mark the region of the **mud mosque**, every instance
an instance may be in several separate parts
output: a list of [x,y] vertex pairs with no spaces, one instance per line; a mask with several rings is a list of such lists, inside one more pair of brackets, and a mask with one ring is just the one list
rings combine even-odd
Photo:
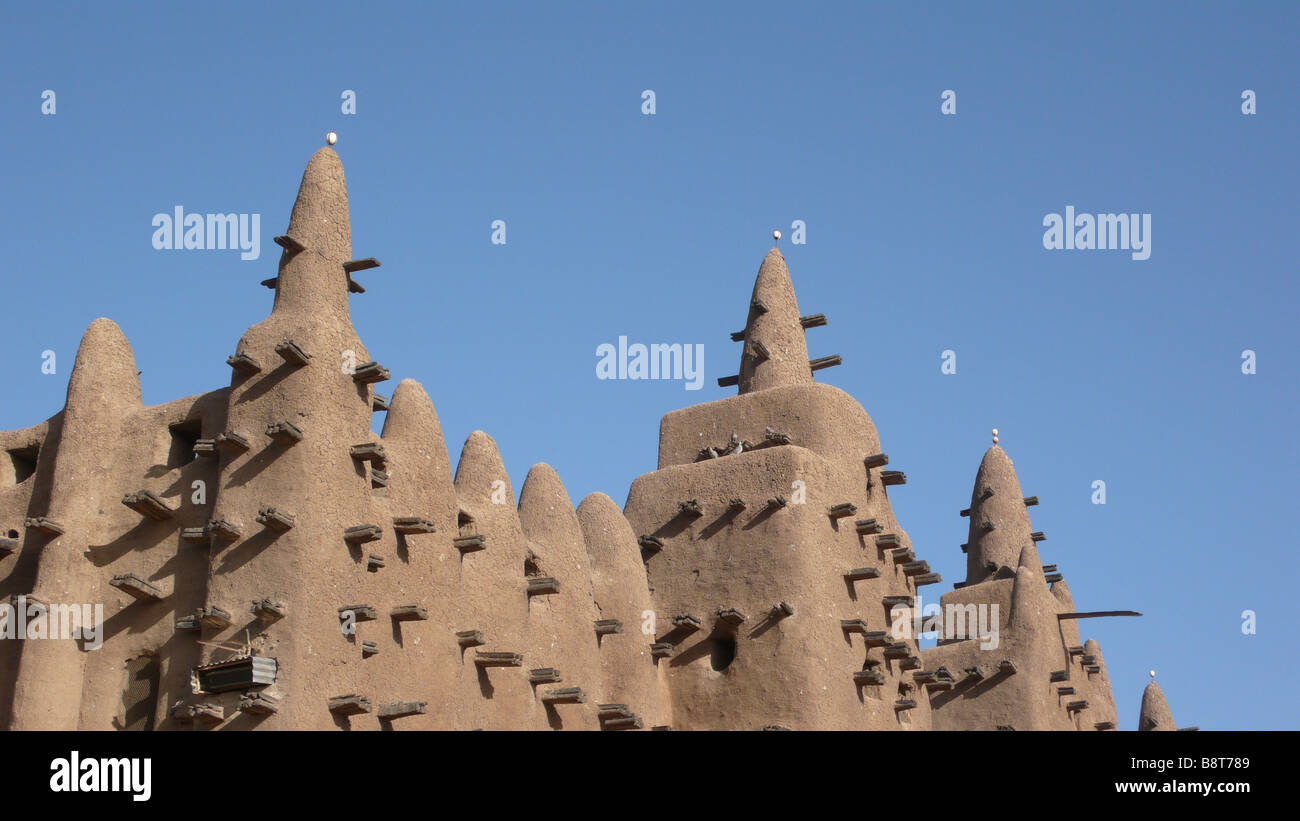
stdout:
[[[1136,613],[1082,611],[1057,566],[1041,562],[1029,509],[1040,502],[1022,491],[1012,461],[994,438],[976,472],[967,508],[966,575],[939,598],[945,612],[984,616],[998,639],[945,634],[930,648],[890,627],[942,578],[916,552],[890,507],[890,491],[905,483],[865,409],[848,394],[813,377],[840,357],[810,358],[805,333],[827,323],[824,314],[801,315],[785,260],[775,247],[762,260],[748,305],[738,373],[718,380],[737,394],[670,412],[661,421],[657,469],[634,480],[623,508],[600,492],[573,504],[556,472],[544,463],[532,467],[516,499],[496,444],[486,432],[471,433],[453,467],[432,400],[418,381],[402,379],[387,397],[378,390],[391,376],[352,329],[348,296],[365,290],[353,276],[380,264],[353,254],[344,167],[328,146],[309,161],[284,235],[269,316],[248,329],[229,355],[230,385],[146,408],[130,344],[114,322],[97,318],[82,337],[63,409],[39,425],[0,433],[0,593],[11,623],[57,612],[59,603],[104,603],[98,640],[0,640],[0,726],[13,729],[848,730],[1117,730],[1120,724],[1101,647],[1080,637],[1081,620]],[[1176,730],[1160,687],[1149,684],[1136,730]],[[371,433],[375,413],[385,413],[380,436]]]

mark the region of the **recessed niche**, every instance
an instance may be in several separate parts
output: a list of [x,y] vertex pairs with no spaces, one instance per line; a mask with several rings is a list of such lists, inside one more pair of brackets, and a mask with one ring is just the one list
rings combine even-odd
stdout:
[[166,465],[171,468],[180,467],[196,459],[195,447],[201,435],[201,420],[195,419],[174,423],[168,426],[171,437],[171,442]]
[[709,639],[710,663],[713,670],[718,671],[726,670],[734,660],[736,655],[736,642],[734,637],[728,636],[714,636]]
[[528,550],[524,563],[524,574],[526,578],[540,577],[544,575],[542,571],[540,563],[536,555]]
[[462,509],[458,511],[457,523],[459,536],[464,537],[475,535],[473,515]]
[[35,474],[39,452],[39,445],[31,445],[26,447],[9,450],[4,468],[6,484],[19,484]]

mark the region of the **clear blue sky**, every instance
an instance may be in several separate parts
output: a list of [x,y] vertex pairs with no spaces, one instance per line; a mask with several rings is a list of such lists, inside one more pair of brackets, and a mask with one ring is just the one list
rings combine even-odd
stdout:
[[[854,395],[875,419],[885,449],[910,482],[890,495],[901,523],[948,585],[964,576],[965,506],[993,425],[1039,506],[1031,510],[1045,561],[1060,564],[1082,609],[1140,609],[1146,616],[1085,623],[1106,654],[1123,729],[1133,729],[1148,668],[1155,668],[1178,722],[1208,729],[1300,727],[1290,688],[1296,671],[1297,321],[1297,6],[1293,3],[879,4],[314,4],[6,4],[0,36],[0,214],[6,244],[0,429],[30,426],[60,409],[80,335],[95,316],[114,318],[133,343],[148,404],[228,385],[227,358],[243,331],[268,313],[278,248],[306,159],[336,130],[350,188],[355,255],[382,259],[352,303],[357,332],[394,377],[421,380],[437,406],[454,462],[467,433],[481,427],[500,442],[516,492],[532,462],[552,463],[575,501],[598,489],[622,502],[632,478],[655,467],[658,420],[666,411],[729,394],[714,380],[735,372],[749,293],[772,229],[806,221],[807,245],[782,244],[804,313],[826,312],[831,326],[809,331],[811,355],[843,354],[844,365],[818,375]],[[633,342],[704,343],[706,388],[689,393],[680,382],[597,381],[595,348],[623,335]],[[154,251],[151,218],[179,204],[188,211],[262,214],[262,258],[243,262],[236,251]],[[1153,253],[1044,250],[1042,219],[1071,205],[1081,212],[1151,213]],[[507,245],[490,243],[492,220],[507,221]],[[1257,351],[1258,374],[1241,374],[1242,350]],[[957,115],[940,115],[943,90],[957,92]],[[1107,505],[1090,504],[1093,480],[1107,481]],[[940,374],[942,350],[957,352],[957,374]],[[340,113],[342,90],[357,92],[356,116]],[[42,90],[56,91],[56,115],[40,114]],[[1243,636],[1241,612],[1257,612],[1258,634]],[[1242,90],[1257,93],[1257,115],[1241,114]],[[41,374],[43,350],[57,352],[58,374]],[[641,114],[644,89],[656,92],[656,114]]]

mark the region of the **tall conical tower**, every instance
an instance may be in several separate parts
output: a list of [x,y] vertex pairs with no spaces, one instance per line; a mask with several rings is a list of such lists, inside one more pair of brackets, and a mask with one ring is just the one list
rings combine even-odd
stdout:
[[890,637],[890,608],[910,607],[919,585],[938,580],[915,556],[890,507],[887,486],[903,482],[903,474],[888,470],[872,419],[850,395],[813,379],[813,368],[838,363],[838,356],[809,362],[803,329],[825,323],[824,316],[801,317],[784,258],[774,247],[759,266],[745,330],[732,336],[743,343],[739,375],[718,381],[739,386],[738,395],[668,413],[661,421],[658,469],[635,480],[624,512],[640,539],[656,618],[654,651],[671,700],[674,728],[757,729],[766,726],[806,729],[928,728],[928,707],[917,697],[908,672],[919,664],[916,641]]
[[[180,533],[207,516],[204,509],[191,503],[195,489],[212,485],[216,471],[194,459],[190,440],[200,435],[203,416],[219,421],[224,409],[224,391],[144,408],[133,353],[120,327],[106,319],[97,319],[85,332],[70,379],[64,411],[50,422],[39,445],[17,571],[5,580],[14,594],[25,594],[29,607],[35,601],[51,615],[43,640],[23,641],[16,669],[9,726],[15,729],[79,729],[148,728],[158,725],[154,704],[161,692],[186,686],[198,648],[183,646],[168,654],[160,650],[172,637],[172,618],[179,608],[192,608],[202,601],[205,559],[181,544]],[[75,640],[50,636],[61,621],[73,616],[83,628],[99,623],[99,631]]]
[[922,651],[928,677],[946,670],[947,683],[931,687],[935,729],[1065,729],[1096,730],[1115,729],[1114,703],[1098,645],[1093,640],[1081,646],[1076,619],[1097,614],[1077,614],[1070,592],[1055,565],[1043,565],[1036,546],[1045,534],[1033,531],[1027,509],[1039,503],[1037,497],[1024,497],[1013,463],[999,444],[996,428],[992,446],[986,451],[976,475],[970,507],[960,512],[970,519],[967,553],[967,579],[942,596],[935,624],[939,629],[937,646]]

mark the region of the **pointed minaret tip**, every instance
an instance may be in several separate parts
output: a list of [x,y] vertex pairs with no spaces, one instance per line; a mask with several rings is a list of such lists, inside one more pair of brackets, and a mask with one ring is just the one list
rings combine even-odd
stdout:
[[[994,443],[985,452],[976,476],[969,509],[969,526],[967,546],[967,584],[976,584],[1003,567],[1017,568],[1020,564],[1024,546],[1033,544],[1032,527],[1014,465],[1008,454],[997,444],[998,439],[995,428]],[[1043,575],[1036,549],[1031,551],[1038,567],[1038,575]]]
[[[792,384],[813,382],[805,335],[794,290],[786,263],[778,248],[774,246],[765,256],[755,281],[744,337],[744,344],[738,379],[738,387],[741,394]],[[779,231],[773,231],[774,238],[779,238]]]
[[286,307],[298,312],[344,319],[348,317],[349,275],[342,266],[352,258],[348,195],[342,162],[334,150],[327,146],[317,149],[307,164],[293,208],[285,238],[276,237],[276,241],[287,249],[282,253],[276,284],[275,310]]
[[131,346],[121,328],[112,320],[100,317],[94,320],[83,334],[70,377],[67,392],[67,406],[94,407],[105,403],[138,406],[142,404],[139,375]]
[[420,383],[412,378],[404,378],[397,386],[390,401],[390,408],[385,418],[381,436],[388,441],[406,440],[419,444],[435,443],[445,449],[440,423],[432,401]]
[[617,504],[606,493],[594,492],[583,499],[576,512],[591,563],[607,570],[613,570],[617,562],[620,548],[625,548],[628,555],[640,562],[640,551],[633,531]]
[[576,556],[576,548],[581,548],[581,555],[585,557],[586,551],[582,530],[573,505],[557,472],[547,463],[536,463],[529,471],[521,489],[518,509],[519,519],[525,535],[555,557],[560,551]]
[[1161,689],[1154,679],[1155,671],[1151,670],[1152,679],[1145,688],[1142,700],[1138,727],[1139,731],[1171,731],[1177,729],[1167,702]]
[[1056,619],[1056,602],[1049,591],[1041,573],[1035,573],[1031,567],[1022,565],[1017,568],[1013,583],[1011,595],[1011,612],[1009,616],[1009,624],[1031,632],[1051,630],[1054,634],[1057,630]]
[[1022,548],[1018,561],[1018,567],[1025,567],[1034,573],[1039,576],[1044,576],[1042,564],[1035,543],[1031,541]]
[[293,239],[303,244],[307,250],[339,264],[351,259],[349,205],[343,164],[337,153],[327,146],[317,150],[309,161],[303,175],[298,196],[292,211],[288,233]]
[[491,436],[480,430],[475,430],[466,438],[455,472],[454,485],[458,497],[470,504],[494,503],[498,499],[504,504],[514,505],[515,499],[498,445]]

